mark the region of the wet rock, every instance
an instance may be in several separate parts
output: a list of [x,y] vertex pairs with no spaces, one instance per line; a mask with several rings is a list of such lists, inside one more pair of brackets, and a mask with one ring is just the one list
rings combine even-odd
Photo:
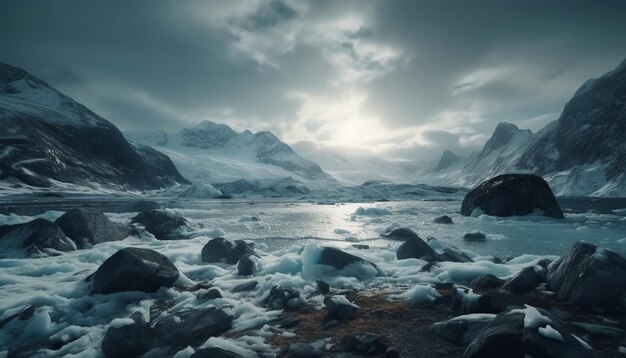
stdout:
[[331,319],[335,319],[339,321],[346,321],[352,319],[356,314],[358,310],[358,306],[348,301],[346,298],[337,296],[327,296],[323,301],[328,313],[327,317],[327,321],[330,321]]
[[451,246],[445,246],[442,254],[437,254],[437,261],[462,262],[460,263],[474,262],[471,258],[459,249],[455,247]]
[[420,238],[416,236],[405,241],[397,250],[396,255],[398,260],[408,259],[411,258],[422,259],[428,261],[433,261],[437,258],[437,254],[432,248],[432,247],[425,242]]
[[320,280],[317,280],[316,283],[317,288],[320,293],[324,294],[324,295],[329,293],[330,289],[330,287],[328,283],[324,281]]
[[237,264],[238,272],[239,275],[245,276],[252,275],[254,272],[255,267],[255,263],[251,258],[252,254],[251,256],[248,252],[240,258]]
[[443,215],[443,216],[438,217],[433,220],[434,223],[443,224],[453,224],[453,220],[448,216],[447,215]]
[[399,229],[395,229],[390,232],[386,234],[381,234],[382,237],[385,237],[390,239],[397,240],[405,241],[412,238],[419,237],[414,231],[408,228],[397,228]]
[[505,280],[500,279],[492,274],[486,274],[478,277],[473,280],[470,285],[472,288],[484,290],[498,288],[504,284]]
[[296,326],[300,323],[300,319],[296,317],[291,315],[286,315],[284,314],[279,317],[275,319],[268,321],[266,324],[270,326],[277,326],[281,328],[288,329],[292,328]]
[[133,315],[134,323],[121,327],[109,327],[106,332],[101,344],[101,350],[106,357],[130,357],[142,355],[156,345],[154,333],[150,327],[146,323],[142,315]]
[[533,290],[540,284],[545,281],[545,271],[542,267],[538,266],[530,266],[523,269],[518,273],[514,276],[506,281],[502,287],[502,289],[508,291],[512,293],[525,293]]
[[141,212],[132,219],[131,223],[135,223],[143,225],[147,231],[154,235],[158,240],[176,239],[181,238],[181,231],[187,227],[187,220],[182,215],[175,211],[171,210],[163,210],[156,209],[148,211]]
[[203,262],[213,263],[216,262],[224,262],[230,264],[235,264],[246,254],[258,256],[251,245],[242,240],[231,241],[221,237],[210,240],[202,249],[201,253]]
[[472,289],[466,287],[460,286],[454,288],[453,291],[452,311],[456,314],[463,315],[474,313],[491,313],[495,312],[492,302],[491,297],[487,295],[481,295],[474,293]]
[[464,358],[485,357],[524,357],[529,355],[535,357],[591,357],[595,356],[592,351],[586,349],[571,333],[565,324],[556,317],[545,311],[527,305],[525,309],[510,310],[497,315],[471,343],[467,348],[464,354]]
[[164,317],[155,323],[153,327],[156,338],[160,346],[165,346],[184,347],[204,342],[208,337],[218,336],[230,329],[232,325],[233,316],[220,307],[207,307],[209,308],[191,309],[176,312]]
[[342,339],[342,342],[345,349],[347,351],[366,356],[373,356],[378,355],[387,351],[388,346],[385,341],[384,337],[377,334],[363,331],[357,331],[349,334]]
[[547,276],[547,284],[561,298],[566,299],[574,304],[589,308],[598,307],[613,309],[626,306],[626,259],[619,254],[613,251],[599,248],[591,244],[578,242],[563,256],[550,266]]
[[223,295],[221,291],[217,288],[210,288],[205,292],[199,295],[198,297],[203,300],[211,300],[221,298],[223,298]]
[[97,270],[91,279],[93,283],[92,292],[95,293],[105,294],[123,291],[132,291],[155,292],[161,287],[172,287],[174,283],[178,278],[179,272],[175,266],[170,262],[168,258],[153,250],[129,247],[121,249],[106,260]]
[[320,358],[325,354],[324,350],[317,346],[312,344],[306,343],[295,343],[290,346],[285,358]]
[[496,315],[494,314],[470,314],[456,317],[447,321],[436,323],[429,327],[428,332],[444,339],[449,342],[461,345],[468,345],[485,327],[489,325]]
[[355,263],[370,264],[375,267],[376,266],[363,259],[359,257],[345,252],[339,249],[332,247],[323,247],[321,255],[318,264],[331,266],[338,270],[342,270],[347,266]]
[[467,233],[463,236],[463,240],[465,241],[472,242],[482,242],[486,241],[486,235],[480,232],[473,232],[471,233]]
[[192,358],[244,358],[244,357],[236,353],[226,350],[222,348],[214,347],[204,348],[198,350],[189,357]]
[[519,215],[527,215],[538,209],[546,216],[561,219],[565,218],[553,193],[548,185],[541,177],[530,174],[505,174],[497,176],[482,183],[466,195],[462,203],[461,214],[468,217],[477,209],[488,215],[505,217]]
[[8,225],[0,226],[0,246],[3,250],[10,249],[24,249],[27,254],[32,255],[39,255],[44,254],[55,255],[59,252],[65,252],[77,250],[75,243],[69,238],[64,233],[58,225],[46,219],[39,218],[23,224]]
[[269,295],[266,299],[265,302],[270,308],[276,310],[283,309],[289,307],[296,307],[302,303],[300,299],[300,293],[293,289],[285,288],[278,286],[274,286],[270,291]]
[[100,243],[111,241],[119,241],[134,233],[136,231],[131,227],[123,224],[111,222],[101,211],[81,208],[69,210],[55,221],[55,222],[71,240],[75,242],[78,248],[87,248]]
[[255,289],[258,285],[258,282],[255,280],[251,280],[238,285],[234,287],[231,291],[234,293],[238,293],[242,292],[251,291]]

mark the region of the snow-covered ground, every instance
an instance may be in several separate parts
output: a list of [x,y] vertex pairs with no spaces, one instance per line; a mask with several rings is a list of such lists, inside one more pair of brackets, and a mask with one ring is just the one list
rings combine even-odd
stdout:
[[[458,214],[460,201],[409,201],[318,205],[311,203],[280,201],[172,201],[167,204],[189,219],[194,229],[192,240],[159,241],[147,233],[121,241],[99,244],[92,248],[46,258],[0,259],[0,320],[18,312],[30,304],[39,307],[26,326],[9,325],[0,330],[0,352],[29,338],[54,336],[69,343],[58,351],[47,351],[52,356],[72,355],[87,357],[99,356],[100,342],[109,325],[126,325],[131,312],[147,312],[155,301],[167,299],[174,301],[174,308],[208,306],[214,304],[231,304],[235,318],[233,330],[242,334],[209,339],[204,346],[230,347],[246,357],[255,357],[257,352],[273,353],[268,343],[274,335],[290,335],[289,331],[274,328],[270,331],[264,324],[281,312],[262,309],[262,301],[274,284],[297,289],[315,306],[322,308],[321,296],[314,296],[316,279],[324,279],[334,287],[353,288],[406,286],[407,293],[389,298],[413,301],[428,299],[434,294],[427,284],[468,280],[485,273],[508,277],[548,255],[562,255],[577,241],[585,241],[626,254],[626,210],[616,210],[607,214],[582,213],[566,215],[566,220],[557,220],[538,216],[503,218],[485,217],[463,217]],[[96,270],[100,264],[118,250],[128,246],[150,248],[167,256],[182,273],[178,283],[185,286],[206,280],[224,292],[225,297],[212,301],[197,300],[195,293],[164,289],[153,294],[133,293],[118,293],[107,295],[90,295],[85,278]],[[233,265],[202,263],[200,251],[209,239],[218,236],[253,241],[260,252],[259,271],[255,277],[260,283],[255,292],[233,293],[229,290],[251,278],[238,276]],[[396,261],[396,249],[401,243],[380,237],[380,234],[398,227],[410,227],[423,238],[433,236],[440,242],[456,245],[474,259],[474,263],[443,262],[428,272],[419,272],[425,261],[414,259]],[[321,246],[335,246],[375,263],[385,274],[377,276],[364,269],[355,275],[327,277],[312,264]],[[487,242],[465,242],[461,238],[465,233],[477,230],[486,234]],[[30,221],[32,216],[0,215],[0,225]],[[135,213],[106,213],[112,220],[127,223]],[[445,213],[455,221],[452,225],[434,224],[432,219]],[[516,257],[505,264],[494,264],[490,255]],[[48,211],[37,216],[53,220],[64,212]],[[351,246],[356,243],[371,245],[369,250],[358,250]],[[178,353],[177,357],[188,357],[194,350],[190,348]],[[437,250],[437,240],[430,243]]]

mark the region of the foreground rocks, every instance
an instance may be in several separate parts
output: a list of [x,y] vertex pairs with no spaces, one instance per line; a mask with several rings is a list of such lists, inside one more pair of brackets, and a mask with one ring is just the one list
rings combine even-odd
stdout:
[[422,259],[430,262],[437,260],[437,254],[434,249],[432,249],[430,245],[417,236],[407,240],[397,249],[396,256],[398,260],[408,259],[411,258]]
[[489,325],[496,315],[494,314],[469,314],[467,315],[462,315],[446,321],[436,323],[429,327],[428,332],[441,338],[449,342],[461,345],[467,345],[479,335],[483,329]]
[[92,292],[95,293],[105,294],[124,291],[133,291],[154,292],[163,287],[172,287],[179,275],[179,271],[170,261],[167,257],[153,250],[128,247],[120,250],[106,260],[104,262],[91,277],[92,283]]
[[73,251],[77,249],[76,244],[69,238],[65,234],[57,224],[45,219],[39,218],[23,224],[8,225],[0,226],[0,245],[4,250],[9,249],[23,249],[29,255],[56,255],[62,252]]
[[549,288],[555,291],[559,297],[566,299],[574,304],[589,308],[599,307],[611,310],[619,309],[624,310],[626,306],[626,259],[617,253],[610,250],[601,249],[591,244],[578,242],[571,248],[569,252],[551,265],[547,277],[547,281]]
[[485,181],[466,195],[462,203],[461,214],[469,217],[476,209],[480,209],[482,213],[493,216],[502,216],[527,215],[538,209],[546,216],[561,219],[565,217],[553,193],[548,185],[541,177],[530,174],[504,174]]
[[152,233],[158,240],[177,239],[182,237],[182,230],[187,227],[187,220],[182,215],[175,211],[167,209],[165,210],[154,209],[149,211],[141,212],[132,219],[131,223],[140,224],[144,226],[146,231]]
[[[200,344],[210,337],[220,335],[232,327],[233,315],[220,307],[210,307],[198,309],[187,309],[161,317],[152,325],[148,324],[140,314],[133,315],[133,323],[119,328],[110,327],[107,331],[101,345],[102,352],[108,357],[124,357],[141,355],[156,347],[172,347],[174,351],[187,346]],[[219,353],[212,350],[206,351],[198,350],[199,357],[206,353]],[[223,357],[237,357],[238,355],[225,355]],[[220,357],[218,354],[213,357]]]
[[[251,245],[242,240],[237,240],[233,242],[221,237],[210,240],[202,249],[201,253],[203,262],[211,263],[222,262],[230,264],[236,264],[246,255],[258,256]],[[253,262],[242,263],[242,274],[250,275],[253,268]]]
[[82,249],[90,247],[97,244],[109,241],[118,241],[123,239],[135,232],[132,227],[123,224],[111,222],[101,211],[79,208],[70,210],[57,219],[55,222],[71,240],[75,242],[77,247]]

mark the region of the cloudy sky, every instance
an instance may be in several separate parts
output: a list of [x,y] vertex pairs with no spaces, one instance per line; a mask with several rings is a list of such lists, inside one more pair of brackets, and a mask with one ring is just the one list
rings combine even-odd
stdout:
[[498,123],[504,121],[535,131],[557,118],[565,103],[586,79],[599,76],[617,66],[626,56],[626,2],[622,1],[352,1],[140,1],[4,1],[0,2],[0,60],[24,68],[84,104],[124,130],[162,129],[172,131],[208,120],[229,124],[236,129],[271,130],[290,144],[306,140],[317,145],[370,151],[387,158],[431,159],[447,147],[463,155],[480,148]]

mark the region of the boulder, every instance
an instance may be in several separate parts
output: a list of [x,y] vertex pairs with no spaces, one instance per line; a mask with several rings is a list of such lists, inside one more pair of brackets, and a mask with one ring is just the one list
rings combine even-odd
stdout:
[[250,291],[254,290],[258,285],[258,281],[254,280],[250,280],[242,283],[233,287],[231,291],[234,293],[238,293]]
[[385,234],[381,234],[382,237],[384,237],[395,240],[405,241],[412,238],[418,237],[417,233],[416,233],[412,230],[408,228],[397,228],[399,229],[395,229],[390,232]]
[[317,280],[316,282],[317,290],[324,295],[329,293],[330,289],[330,287],[328,283],[324,281],[320,280]]
[[433,220],[434,223],[443,224],[453,224],[453,220],[448,216],[447,215],[443,215],[438,217]]
[[555,316],[544,310],[526,305],[525,309],[514,309],[497,315],[480,333],[467,348],[464,354],[464,358],[487,357],[525,357],[529,356],[538,357],[594,357],[593,352],[584,347],[571,333],[565,324]]
[[109,327],[106,332],[101,344],[101,350],[106,357],[121,357],[126,356],[130,357],[139,356],[147,352],[156,344],[154,335],[152,329],[146,323],[141,314],[136,314],[132,316],[134,322],[128,325],[120,327]]
[[482,183],[466,195],[462,203],[461,214],[468,217],[477,209],[488,215],[505,217],[509,216],[526,215],[538,210],[545,216],[561,219],[565,218],[556,199],[548,184],[540,177],[532,174],[506,174],[497,176]]
[[242,240],[237,240],[233,242],[224,238],[220,237],[219,238],[211,239],[202,249],[201,253],[203,262],[213,263],[216,262],[224,262],[230,264],[235,264],[246,254],[257,256],[259,255],[254,250],[251,245]]
[[430,262],[436,260],[437,254],[432,247],[425,242],[420,238],[416,236],[405,241],[397,250],[396,255],[398,260],[408,259],[411,258],[422,259]]
[[154,235],[158,240],[176,239],[181,238],[181,231],[187,227],[187,220],[179,213],[175,211],[167,209],[165,210],[155,209],[153,210],[141,212],[132,219],[131,223],[135,223],[143,225],[147,231]]
[[550,265],[547,276],[547,282],[550,289],[556,292],[559,297],[568,300],[574,304],[589,308],[598,307],[613,309],[626,306],[626,258],[613,251],[599,248],[589,243],[577,242],[566,254]]
[[383,336],[373,333],[362,331],[357,331],[349,334],[341,340],[346,351],[358,354],[364,356],[377,356],[386,353],[388,347]]
[[300,293],[293,289],[285,288],[278,286],[274,286],[270,291],[269,296],[265,299],[265,303],[272,309],[275,310],[284,309],[290,307],[295,307],[301,304]]
[[335,319],[339,321],[346,321],[352,319],[356,314],[358,310],[358,306],[357,306],[346,299],[347,298],[336,296],[326,296],[323,302],[327,309],[327,320]]
[[485,290],[497,288],[501,287],[504,284],[505,280],[500,279],[492,274],[486,274],[480,276],[476,278],[471,282],[470,286],[475,289]]
[[437,261],[442,261],[459,262],[463,263],[472,262],[474,261],[466,254],[459,249],[453,246],[448,246],[448,245],[443,248],[443,253],[437,255]]
[[167,257],[153,250],[139,248],[127,247],[120,250],[103,262],[91,278],[93,283],[92,292],[95,293],[105,294],[123,291],[132,291],[155,292],[161,287],[172,287],[174,283],[179,277],[179,272]]
[[318,264],[331,266],[338,270],[342,270],[347,266],[355,263],[359,263],[363,264],[368,262],[363,259],[359,257],[345,252],[339,249],[332,247],[323,247],[321,255],[319,259]]
[[254,272],[255,267],[255,263],[251,258],[252,254],[246,253],[240,258],[237,264],[238,274],[244,276],[252,275]]
[[221,307],[206,307],[208,308],[188,309],[173,313],[162,318],[155,323],[153,327],[155,336],[160,346],[184,347],[201,343],[214,336],[218,336],[230,329],[232,325],[233,315],[227,312]]
[[221,298],[223,298],[223,295],[220,289],[214,287],[207,290],[207,291],[203,293],[198,295],[198,299],[199,298],[203,300],[211,300]]
[[55,222],[71,240],[75,242],[78,248],[88,248],[97,244],[109,241],[118,241],[123,239],[135,232],[132,227],[123,224],[111,222],[102,212],[95,210],[80,208],[69,210],[55,221]]
[[533,290],[540,284],[545,281],[545,269],[540,266],[530,266],[523,269],[515,275],[506,281],[502,287],[502,289],[508,291],[512,293],[525,293]]
[[472,242],[482,242],[486,241],[486,235],[480,232],[473,232],[471,233],[467,233],[463,236],[463,240],[465,241]]
[[435,335],[449,342],[461,345],[468,345],[485,327],[489,325],[496,315],[494,314],[486,314],[472,314],[459,316],[447,321],[435,323],[428,328],[428,333]]
[[245,358],[241,355],[221,348],[215,347],[210,347],[208,348],[203,348],[198,350],[189,357],[191,358]]
[[65,252],[77,250],[75,243],[65,235],[61,229],[55,223],[45,219],[39,218],[23,224],[8,225],[0,226],[0,246],[3,250],[10,249],[24,249],[28,255],[55,254],[59,252]]
[[491,313],[495,312],[495,308],[493,307],[491,297],[486,295],[481,295],[474,293],[472,289],[462,286],[458,286],[453,289],[452,311],[456,314],[461,315],[476,313]]

